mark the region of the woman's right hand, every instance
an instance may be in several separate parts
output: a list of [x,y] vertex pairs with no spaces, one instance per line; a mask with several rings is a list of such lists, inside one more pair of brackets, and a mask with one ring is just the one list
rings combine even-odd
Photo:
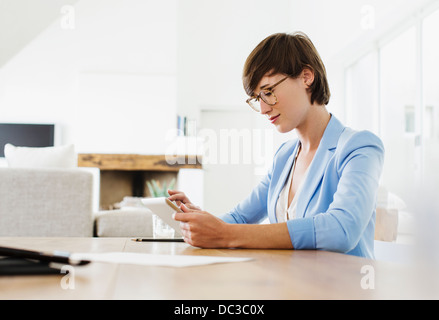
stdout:
[[170,195],[168,198],[169,200],[174,201],[179,207],[182,203],[188,208],[194,210],[201,210],[201,208],[191,203],[188,197],[183,192],[176,190],[168,190],[168,194]]

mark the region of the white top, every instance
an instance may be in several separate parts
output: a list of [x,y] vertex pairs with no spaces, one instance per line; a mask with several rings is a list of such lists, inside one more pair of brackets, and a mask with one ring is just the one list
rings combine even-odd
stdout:
[[[308,167],[292,200],[290,205],[288,207],[288,201],[289,193],[291,185],[292,178],[298,154],[297,152],[293,165],[290,171],[289,176],[283,188],[280,193],[276,206],[276,214],[278,223],[294,219],[296,215],[297,200],[307,176],[308,172]],[[298,151],[299,153],[300,148],[299,146]]]

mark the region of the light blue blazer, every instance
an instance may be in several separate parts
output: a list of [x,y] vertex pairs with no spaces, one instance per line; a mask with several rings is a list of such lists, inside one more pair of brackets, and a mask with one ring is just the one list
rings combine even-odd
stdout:
[[[295,219],[286,221],[292,244],[295,249],[316,249],[340,252],[374,259],[374,243],[376,196],[384,159],[384,148],[380,138],[368,131],[355,131],[343,125],[338,119],[332,115],[312,162],[301,192],[298,197]],[[275,208],[280,192],[285,184],[292,166],[299,141],[295,139],[284,143],[278,150],[274,158],[272,168],[251,193],[229,213],[221,217],[226,223],[259,223],[268,216],[271,223],[277,223]]]

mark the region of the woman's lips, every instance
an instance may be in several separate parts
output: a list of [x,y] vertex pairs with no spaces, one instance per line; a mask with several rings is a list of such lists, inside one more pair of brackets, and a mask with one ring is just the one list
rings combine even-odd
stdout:
[[281,115],[277,115],[277,116],[270,117],[269,120],[273,125],[279,117]]

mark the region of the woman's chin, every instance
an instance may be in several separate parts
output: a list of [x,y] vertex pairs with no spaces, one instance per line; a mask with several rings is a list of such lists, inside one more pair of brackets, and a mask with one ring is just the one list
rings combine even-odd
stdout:
[[290,128],[290,127],[283,126],[279,124],[275,126],[277,131],[280,133],[287,133],[293,130],[294,130],[294,128]]

